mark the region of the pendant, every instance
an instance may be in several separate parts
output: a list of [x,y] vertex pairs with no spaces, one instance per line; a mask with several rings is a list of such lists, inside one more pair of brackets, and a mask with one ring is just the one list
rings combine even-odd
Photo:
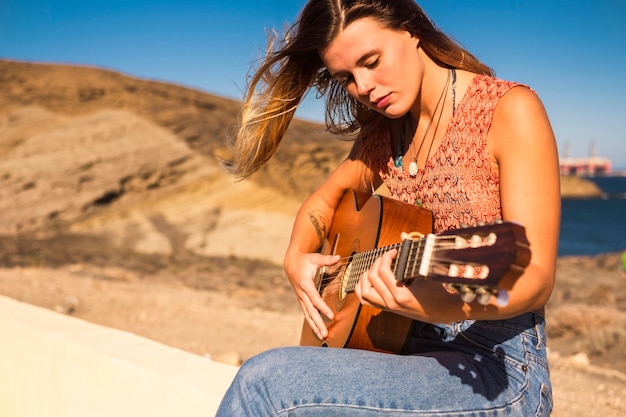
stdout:
[[418,166],[416,162],[414,161],[409,164],[409,174],[413,177],[415,177],[417,175],[418,171]]
[[399,155],[394,161],[394,165],[399,168],[403,166],[403,159],[402,155]]

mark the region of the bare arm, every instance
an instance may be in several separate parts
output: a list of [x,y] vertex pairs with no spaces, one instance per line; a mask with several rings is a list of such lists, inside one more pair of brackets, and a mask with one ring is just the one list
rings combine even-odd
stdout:
[[312,280],[318,267],[324,265],[332,265],[338,261],[338,256],[323,255],[315,252],[320,248],[326,238],[333,219],[336,208],[346,190],[352,189],[364,196],[369,192],[368,184],[372,184],[374,177],[372,173],[356,156],[359,151],[359,142],[357,142],[349,157],[339,165],[319,189],[314,192],[302,205],[296,217],[290,242],[286,253],[284,265],[286,274],[293,287],[306,319],[321,340],[327,336],[326,326],[320,313],[331,319],[333,314],[331,309],[327,306],[320,296]]
[[511,313],[530,311],[542,308],[549,299],[554,283],[560,222],[560,181],[558,161],[558,153],[553,133],[542,103],[534,92],[522,87],[513,89],[501,99],[503,106],[498,106],[495,113],[490,150],[498,162],[500,174],[502,211],[504,219],[518,222],[525,226],[532,253],[531,262],[511,293]]

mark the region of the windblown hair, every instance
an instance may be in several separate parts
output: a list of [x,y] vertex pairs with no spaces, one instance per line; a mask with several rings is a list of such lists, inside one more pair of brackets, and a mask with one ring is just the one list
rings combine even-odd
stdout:
[[275,34],[269,37],[267,53],[256,70],[249,79],[244,97],[239,130],[233,141],[234,160],[223,164],[226,169],[240,178],[245,178],[255,172],[275,154],[300,102],[311,87],[316,88],[318,97],[326,97],[326,125],[329,131],[336,134],[350,134],[384,122],[384,116],[372,111],[350,96],[342,86],[330,76],[317,52],[327,47],[340,32],[355,20],[367,17],[374,18],[384,26],[394,30],[405,30],[420,40],[419,46],[441,67],[461,69],[480,74],[494,75],[493,71],[437,28],[413,0],[310,0],[303,9],[296,23],[287,30],[280,41]]

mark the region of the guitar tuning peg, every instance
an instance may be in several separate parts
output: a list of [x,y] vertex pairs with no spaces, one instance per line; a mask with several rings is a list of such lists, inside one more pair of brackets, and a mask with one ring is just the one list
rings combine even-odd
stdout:
[[487,292],[486,292],[478,295],[477,298],[478,303],[485,306],[486,305],[488,305],[493,295],[491,293]]
[[493,295],[493,293],[486,287],[483,286],[476,288],[477,300],[479,304],[483,305],[487,305],[490,301]]
[[462,301],[466,303],[470,303],[475,300],[476,296],[476,294],[474,290],[468,286],[466,285],[463,285],[459,286],[458,291],[460,293],[460,297]]
[[501,307],[504,307],[508,305],[509,301],[509,295],[508,291],[504,290],[500,290],[497,294],[496,300],[496,304]]
[[470,303],[474,301],[476,298],[476,294],[472,291],[467,291],[469,292],[462,293],[460,296],[462,301],[466,303]]

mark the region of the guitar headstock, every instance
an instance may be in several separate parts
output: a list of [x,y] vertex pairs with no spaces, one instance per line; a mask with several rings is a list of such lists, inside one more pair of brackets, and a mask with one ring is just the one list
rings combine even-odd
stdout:
[[499,304],[506,305],[509,291],[530,261],[531,253],[524,227],[518,224],[509,222],[498,222],[500,223],[450,230],[436,236],[427,276],[431,279],[444,283],[448,289],[459,293],[464,301],[470,302],[476,299],[482,304],[487,304],[494,295]]

